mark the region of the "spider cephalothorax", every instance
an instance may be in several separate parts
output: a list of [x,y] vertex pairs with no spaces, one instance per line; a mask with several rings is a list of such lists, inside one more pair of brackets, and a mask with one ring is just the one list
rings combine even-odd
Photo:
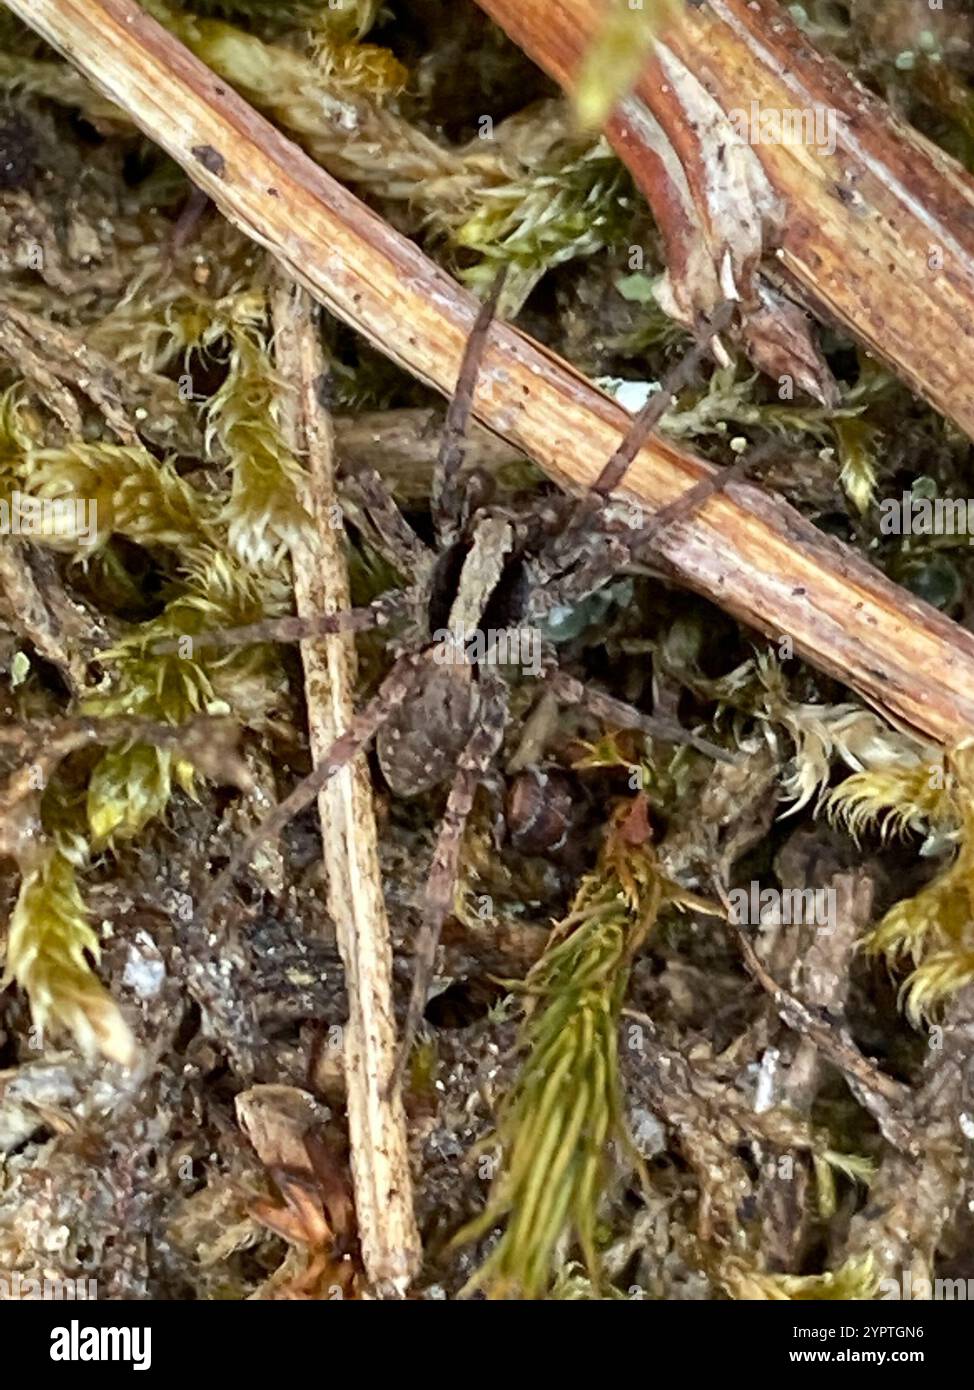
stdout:
[[719,757],[718,751],[669,721],[654,718],[560,673],[554,648],[544,637],[545,623],[555,610],[569,609],[610,581],[660,522],[660,514],[646,526],[621,523],[603,503],[676,390],[675,376],[636,421],[588,499],[549,498],[522,514],[486,502],[480,478],[461,478],[463,445],[480,358],[496,304],[499,284],[479,314],[469,341],[447,418],[430,499],[436,545],[427,546],[408,524],[374,472],[360,472],[345,485],[357,517],[407,582],[381,595],[368,606],[310,620],[284,618],[194,639],[200,645],[233,646],[247,641],[298,640],[340,631],[389,630],[394,661],[377,691],[311,773],[242,844],[214,882],[200,910],[204,917],[263,840],[278,834],[288,821],[312,802],[328,779],[375,737],[380,767],[394,794],[410,797],[449,781],[450,788],[426,883],[423,924],[415,949],[416,967],[400,1063],[422,1015],[441,926],[452,906],[464,830],[479,783],[488,778],[502,745],[509,714],[509,674],[513,667],[540,681],[551,699],[588,705],[594,716],[668,740],[690,742]]
[[[521,557],[514,554],[514,528],[507,520],[486,513],[473,518],[469,539],[456,542],[433,564],[424,615],[426,627],[420,642],[430,653],[430,664],[411,700],[392,712],[377,734],[376,751],[385,778],[396,795],[408,796],[427,791],[444,781],[465,746],[476,722],[481,698],[481,677],[487,653],[483,635],[505,629],[523,612],[523,597],[508,594],[508,577],[516,572],[515,586],[525,589]],[[505,595],[515,601],[503,602]]]

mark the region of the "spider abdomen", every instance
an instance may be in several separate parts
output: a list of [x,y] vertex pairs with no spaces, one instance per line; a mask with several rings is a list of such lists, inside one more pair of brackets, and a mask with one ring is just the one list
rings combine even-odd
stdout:
[[430,790],[453,775],[458,758],[470,736],[477,704],[477,692],[471,665],[459,660],[454,664],[431,665],[428,674],[416,694],[394,712],[376,736],[376,751],[382,772],[391,790],[401,797],[415,796]]

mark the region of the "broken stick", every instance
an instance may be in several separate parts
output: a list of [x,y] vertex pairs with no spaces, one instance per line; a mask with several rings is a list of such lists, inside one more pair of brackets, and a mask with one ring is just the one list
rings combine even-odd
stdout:
[[[413,1212],[405,1118],[401,1095],[390,1088],[396,1054],[396,1032],[392,1001],[392,953],[381,878],[371,782],[365,757],[360,755],[333,777],[318,795],[328,902],[345,968],[350,1013],[343,1046],[352,1171],[363,1263],[372,1287],[402,1295],[420,1266],[421,1246]],[[291,548],[297,611],[302,619],[351,605],[343,533],[331,524],[335,501],[335,450],[331,421],[318,399],[317,387],[325,368],[314,317],[315,306],[306,292],[280,276],[272,300],[275,354],[283,379],[294,386],[293,410],[283,418],[294,449],[308,460],[311,510],[316,522],[317,544]],[[343,634],[301,644],[311,747],[316,761],[322,759],[353,718],[356,671],[354,637]]]

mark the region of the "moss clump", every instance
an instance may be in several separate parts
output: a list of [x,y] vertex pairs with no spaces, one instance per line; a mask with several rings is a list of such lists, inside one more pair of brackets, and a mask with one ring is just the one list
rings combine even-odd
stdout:
[[47,852],[39,866],[25,874],[9,925],[5,982],[15,981],[24,989],[30,1001],[34,1024],[39,1030],[68,1031],[87,1057],[101,1054],[128,1067],[135,1058],[135,1041],[119,1010],[93,970],[89,957],[97,962],[101,948],[78,885],[78,868],[84,857],[83,843],[62,841]]
[[461,1232],[457,1240],[475,1240],[503,1221],[504,1232],[467,1288],[486,1287],[493,1296],[541,1297],[551,1284],[558,1244],[571,1233],[578,1240],[591,1281],[599,1283],[596,1221],[604,1188],[611,1140],[625,1140],[618,1065],[618,1025],[633,955],[652,928],[668,892],[648,839],[644,802],[626,803],[613,816],[595,871],[584,878],[568,915],[554,928],[547,950],[523,984],[529,1008],[520,1043],[526,1054],[514,1090],[505,1099],[498,1114],[497,1137],[504,1153],[483,1214]]

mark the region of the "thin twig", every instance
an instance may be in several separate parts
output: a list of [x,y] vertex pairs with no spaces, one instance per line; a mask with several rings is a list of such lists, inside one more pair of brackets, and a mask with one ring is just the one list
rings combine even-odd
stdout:
[[[366,760],[360,755],[332,778],[318,797],[329,905],[345,967],[350,1012],[344,1045],[348,1116],[358,1225],[365,1271],[376,1290],[403,1293],[420,1266],[421,1248],[413,1210],[403,1100],[388,1084],[395,1066],[396,1034],[392,1003],[392,954],[382,886],[371,786]],[[331,420],[319,400],[318,385],[325,367],[316,328],[315,307],[307,293],[282,277],[273,294],[275,353],[282,377],[297,387],[287,423],[293,446],[307,456],[312,511],[317,523],[317,545],[291,548],[297,611],[304,618],[350,606],[350,593],[342,530],[330,525],[334,510],[335,449]],[[356,665],[354,641],[350,635],[336,635],[321,641],[302,643],[310,741],[315,760],[320,760],[353,720]]]
[[[779,0],[710,0],[707,4],[685,3],[664,26],[632,92],[619,102],[604,131],[650,202],[665,244],[670,279],[692,299],[710,287],[710,299],[725,297],[728,268],[741,298],[745,346],[772,330],[759,361],[776,376],[775,357],[804,389],[814,391],[821,364],[814,365],[777,288],[779,283],[827,320],[836,319],[938,409],[974,437],[974,402],[968,367],[974,334],[974,183],[967,171],[864,88],[838,60],[818,50]],[[604,0],[477,0],[494,21],[566,90],[571,92],[605,15]],[[819,141],[739,137],[731,119],[744,109],[772,113],[799,110],[829,122]],[[746,179],[734,180],[730,169],[748,163]],[[747,195],[760,185],[763,195],[748,207]]]

